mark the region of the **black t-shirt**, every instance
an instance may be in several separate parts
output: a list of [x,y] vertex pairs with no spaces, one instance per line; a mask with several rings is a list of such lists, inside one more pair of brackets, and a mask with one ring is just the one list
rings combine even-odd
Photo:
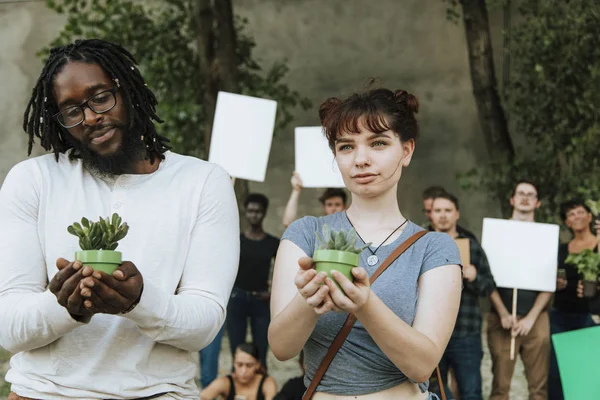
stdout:
[[303,376],[292,378],[286,382],[282,389],[274,398],[274,400],[302,400],[303,395],[306,390],[306,388],[304,384],[304,380]]
[[[567,286],[564,290],[557,290],[555,294],[553,306],[556,309],[563,312],[574,313],[589,313],[588,302],[586,299],[577,297],[577,289],[578,281],[582,279],[577,270],[576,266],[572,264],[566,264],[565,261],[569,254],[568,247],[568,243],[559,244],[558,255],[558,268],[562,268],[566,270]],[[598,251],[596,246],[594,252]]]
[[[517,315],[522,317],[526,316],[533,307],[535,303],[537,296],[540,292],[531,290],[518,289],[517,294]],[[510,314],[512,312],[512,307],[513,289],[505,288],[497,288],[504,305]]]
[[254,240],[248,239],[244,234],[240,234],[240,258],[238,274],[234,286],[241,289],[249,291],[268,291],[268,282],[272,261],[275,257],[279,246],[279,239],[267,233],[263,240]]

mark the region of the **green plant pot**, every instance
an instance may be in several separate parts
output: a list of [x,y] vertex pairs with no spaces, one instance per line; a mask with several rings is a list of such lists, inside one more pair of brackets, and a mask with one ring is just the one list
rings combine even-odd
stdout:
[[351,272],[353,268],[357,267],[360,259],[359,254],[336,250],[316,250],[313,256],[313,260],[315,264],[315,268],[317,272],[326,272],[329,278],[330,278],[339,286],[337,282],[331,274],[331,270],[335,270],[347,277],[352,282],[354,282],[354,278]]
[[84,250],[75,252],[75,260],[81,261],[84,266],[89,266],[95,270],[104,272],[109,275],[113,273],[122,262],[122,253],[117,251],[105,250]]
[[595,281],[589,280],[583,280],[582,285],[583,283],[583,294],[585,298],[592,298],[596,297],[598,285],[598,281],[596,279]]

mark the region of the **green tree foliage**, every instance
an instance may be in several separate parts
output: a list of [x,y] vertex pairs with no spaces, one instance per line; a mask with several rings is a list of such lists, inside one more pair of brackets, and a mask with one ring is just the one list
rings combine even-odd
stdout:
[[518,146],[514,162],[494,162],[484,168],[473,170],[463,175],[461,180],[465,188],[484,190],[488,193],[505,193],[507,197],[498,200],[506,203],[518,178],[532,179],[539,183],[542,203],[538,216],[540,221],[557,222],[559,204],[569,198],[578,197],[600,199],[600,178],[598,174],[600,158],[600,53],[598,42],[600,35],[600,4],[584,0],[556,1],[550,0],[522,0],[519,21],[511,30],[511,81],[506,91],[507,97],[505,105],[510,117],[511,135]]
[[[203,126],[204,117],[202,101],[203,85],[198,58],[194,48],[195,36],[193,0],[136,1],[132,0],[47,0],[47,7],[67,16],[67,23],[58,37],[52,42],[51,46],[63,45],[77,38],[101,38],[121,44],[135,55],[146,80],[159,101],[158,114],[166,122],[158,128],[162,134],[170,138],[174,151],[207,158],[207,151],[203,144]],[[295,107],[310,108],[310,101],[288,87],[282,80],[289,70],[285,62],[277,62],[265,70],[252,54],[256,45],[252,38],[244,32],[245,20],[236,17],[235,24],[237,35],[237,56],[241,93],[275,100],[279,103],[275,131],[283,129],[292,119],[292,112]],[[44,57],[50,52],[48,47],[39,54]]]

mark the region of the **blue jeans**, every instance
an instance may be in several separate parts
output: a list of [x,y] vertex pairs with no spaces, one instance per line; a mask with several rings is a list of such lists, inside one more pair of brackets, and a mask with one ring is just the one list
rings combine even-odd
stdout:
[[482,389],[481,362],[483,355],[481,333],[460,337],[452,337],[449,342],[444,354],[440,362],[439,367],[448,400],[455,398],[449,389],[447,383],[449,368],[453,369],[461,400],[482,400]]
[[226,325],[233,359],[237,346],[246,342],[246,335],[248,319],[250,319],[253,342],[258,349],[260,362],[267,369],[266,360],[268,345],[268,329],[270,321],[270,316],[269,301],[261,299],[251,292],[234,287],[227,308],[227,318]]
[[[568,313],[554,309],[550,311],[550,324],[551,334],[561,333],[594,326],[596,326],[589,313]],[[552,345],[551,349],[550,366],[548,384],[548,390],[549,400],[562,400],[564,399],[556,355],[553,343],[551,340]]]
[[219,331],[216,336],[210,344],[199,352],[200,368],[200,383],[202,388],[206,387],[218,376],[219,357],[224,330],[224,325]]

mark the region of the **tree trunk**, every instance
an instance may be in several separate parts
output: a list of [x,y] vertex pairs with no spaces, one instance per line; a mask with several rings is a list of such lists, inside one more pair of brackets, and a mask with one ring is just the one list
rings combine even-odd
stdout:
[[474,96],[476,101],[480,123],[486,146],[489,155],[492,160],[512,160],[514,156],[514,147],[508,130],[507,123],[498,92],[493,57],[487,9],[485,0],[461,0],[469,57],[470,70]]
[[[237,43],[233,12],[231,0],[196,0],[195,6],[197,37],[197,43],[200,70],[204,80],[204,93],[199,94],[205,113],[204,136],[204,146],[205,158],[208,158],[218,91],[221,90],[234,93],[240,93],[239,76],[237,66],[237,57],[236,53]],[[236,178],[235,187],[236,196],[240,215],[240,223],[243,230],[246,226],[246,222],[243,216],[243,202],[249,191],[248,181]]]
[[[513,144],[508,129],[506,117],[500,101],[497,85],[490,34],[486,0],[459,0],[462,5],[469,59],[471,77],[474,95],[478,111],[478,115],[487,151],[491,162],[510,162],[514,159],[515,153]],[[503,215],[510,215],[511,207],[504,199],[506,198],[505,187],[496,187],[495,196],[498,200]]]
[[203,93],[198,93],[199,101],[203,106],[205,116],[204,120],[203,132],[204,158],[208,159],[213,120],[216,106],[216,102],[218,90],[218,77],[216,71],[216,57],[215,44],[216,38],[214,26],[215,20],[211,0],[196,0],[195,5],[195,26],[197,34],[197,38],[196,42],[198,54],[199,69],[204,81],[204,88]]

